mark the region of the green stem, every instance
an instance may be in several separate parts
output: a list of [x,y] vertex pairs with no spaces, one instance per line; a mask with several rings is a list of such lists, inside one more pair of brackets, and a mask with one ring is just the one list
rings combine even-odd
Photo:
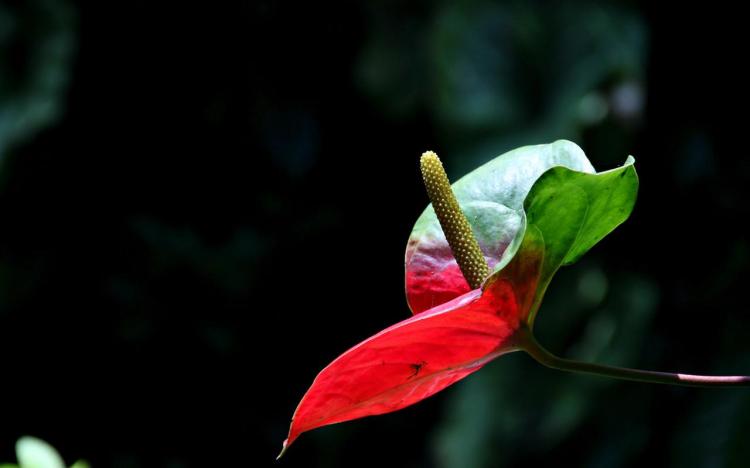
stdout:
[[704,387],[750,387],[750,376],[711,376],[651,371],[616,367],[561,358],[554,355],[541,346],[536,340],[530,330],[524,327],[518,330],[518,347],[544,366],[560,370],[642,382],[685,386]]

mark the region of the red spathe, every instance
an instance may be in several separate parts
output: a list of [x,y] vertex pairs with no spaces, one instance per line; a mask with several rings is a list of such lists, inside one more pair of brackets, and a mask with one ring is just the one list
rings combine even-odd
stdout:
[[489,361],[514,348],[510,339],[521,322],[523,299],[516,297],[512,283],[502,277],[488,282],[483,290],[474,290],[394,325],[369,338],[345,352],[320,372],[295,411],[288,438],[284,443],[285,448],[302,433],[325,425],[395,411],[420,401],[476,371]]

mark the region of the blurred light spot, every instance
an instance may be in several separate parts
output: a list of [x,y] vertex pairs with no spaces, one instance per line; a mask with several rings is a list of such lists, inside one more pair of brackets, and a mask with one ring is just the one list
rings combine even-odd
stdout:
[[578,281],[578,294],[581,299],[587,306],[594,307],[600,304],[604,299],[607,293],[608,287],[608,282],[606,277],[600,268],[590,268],[582,273]]
[[560,392],[554,405],[551,406],[547,415],[539,429],[544,438],[556,441],[561,439],[574,430],[580,421],[587,409],[586,395],[579,391],[578,387],[569,387]]
[[659,302],[659,289],[653,282],[644,277],[632,279],[632,289],[624,304],[628,313],[628,317],[643,316],[651,316]]
[[627,121],[634,121],[639,119],[643,112],[645,101],[644,92],[642,86],[638,83],[631,81],[620,84],[611,92],[611,105],[613,114],[619,119]]
[[618,328],[618,324],[612,314],[606,311],[591,317],[579,342],[572,346],[570,352],[571,356],[583,361],[598,361],[612,343]]
[[578,116],[581,122],[585,125],[593,125],[599,123],[607,116],[609,109],[608,103],[601,93],[597,92],[592,92],[585,95],[580,101],[578,107]]

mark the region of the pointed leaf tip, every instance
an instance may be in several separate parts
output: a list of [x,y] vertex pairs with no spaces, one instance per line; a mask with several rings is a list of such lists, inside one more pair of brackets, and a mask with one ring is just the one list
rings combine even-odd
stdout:
[[286,452],[289,446],[288,441],[288,439],[285,439],[282,445],[282,448],[280,452],[276,458],[276,461],[279,461],[283,456]]

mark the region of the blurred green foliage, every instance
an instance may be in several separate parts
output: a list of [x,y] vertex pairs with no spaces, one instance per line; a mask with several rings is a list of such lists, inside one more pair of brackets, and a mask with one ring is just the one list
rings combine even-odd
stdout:
[[[394,118],[405,119],[427,116],[435,126],[439,145],[445,155],[460,154],[461,158],[453,163],[456,173],[464,173],[502,152],[534,142],[548,142],[562,137],[577,141],[584,130],[609,118],[624,125],[619,126],[620,140],[628,136],[627,126],[639,120],[643,111],[643,82],[648,36],[646,26],[636,13],[625,7],[597,2],[570,3],[498,2],[486,0],[467,2],[438,1],[428,14],[417,16],[395,1],[385,8],[379,4],[371,4],[371,28],[358,67],[358,82],[374,103]],[[626,141],[613,141],[591,153],[609,163],[628,153]]]
[[[6,464],[0,465],[0,468],[65,468],[65,464],[61,456],[52,446],[40,439],[34,437],[26,436],[18,440],[16,444],[16,452],[18,460],[18,465]],[[69,468],[90,468],[89,464],[84,461],[77,461]]]
[[64,1],[54,0],[31,0],[18,4],[0,3],[0,92],[0,164],[12,146],[33,137],[37,132],[54,123],[61,117],[64,106],[63,98],[70,81],[71,65],[75,49],[75,14],[71,5]]

